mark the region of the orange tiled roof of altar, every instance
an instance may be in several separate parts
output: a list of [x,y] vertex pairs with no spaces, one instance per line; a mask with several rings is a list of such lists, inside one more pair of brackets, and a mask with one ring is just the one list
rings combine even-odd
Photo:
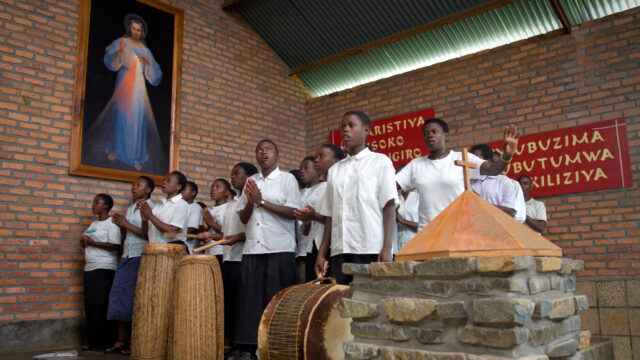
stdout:
[[562,256],[562,249],[539,234],[493,205],[484,200],[472,191],[467,190],[456,199],[425,227],[396,254],[396,261],[415,260],[422,260],[438,257],[474,257],[508,255]]

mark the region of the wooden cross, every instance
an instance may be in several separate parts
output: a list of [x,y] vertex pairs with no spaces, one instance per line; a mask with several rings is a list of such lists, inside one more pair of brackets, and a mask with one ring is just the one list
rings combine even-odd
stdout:
[[465,148],[463,148],[462,153],[462,160],[456,160],[454,161],[455,165],[462,166],[464,169],[464,173],[465,191],[470,189],[469,167],[470,168],[475,168],[478,166],[474,163],[468,162],[467,159],[468,150]]

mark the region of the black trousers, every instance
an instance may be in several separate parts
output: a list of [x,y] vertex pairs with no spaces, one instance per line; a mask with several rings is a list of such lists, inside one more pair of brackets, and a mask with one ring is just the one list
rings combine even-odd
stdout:
[[342,264],[347,263],[368,264],[377,261],[378,254],[341,254],[339,255],[331,256],[329,261],[330,263],[329,272],[330,276],[334,278],[338,284],[347,285],[351,283],[353,279],[353,275],[347,275],[342,272]]
[[228,338],[231,344],[233,344],[235,340],[236,325],[237,319],[237,313],[236,315],[239,289],[241,285],[241,269],[242,263],[239,261],[227,261],[222,263],[222,275],[224,291],[224,328],[225,338]]
[[108,347],[113,344],[117,336],[116,333],[115,323],[111,321],[107,321],[107,316],[109,296],[115,274],[115,270],[99,269],[89,271],[85,271],[83,280],[84,292],[84,303],[87,327],[87,345],[93,349],[103,349]]
[[264,310],[273,296],[279,291],[296,283],[296,267],[295,254],[291,252],[251,255],[243,255],[241,270],[241,285],[238,303],[238,321],[236,331],[236,344],[257,345],[257,339],[259,324]]

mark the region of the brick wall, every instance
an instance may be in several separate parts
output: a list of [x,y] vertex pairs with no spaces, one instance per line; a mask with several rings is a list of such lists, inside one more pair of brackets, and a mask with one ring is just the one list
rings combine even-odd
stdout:
[[501,131],[506,123],[515,123],[526,135],[623,117],[627,119],[634,187],[543,198],[549,215],[548,230],[545,236],[563,248],[565,256],[584,260],[586,268],[579,277],[631,277],[640,275],[640,172],[638,166],[640,159],[640,31],[640,7],[632,10],[579,26],[571,35],[556,32],[447,62],[324,97],[309,100],[307,106],[309,121],[307,133],[307,152],[311,154],[317,145],[328,140],[328,131],[337,129],[342,114],[349,109],[362,109],[374,120],[433,107],[437,116],[447,120],[451,129],[449,148],[458,148],[501,139]]
[[[122,211],[130,201],[129,183],[68,176],[69,143],[77,41],[79,1],[35,0],[1,0],[0,5],[0,185],[0,324],[19,320],[77,318],[82,315],[82,279],[83,253],[79,243],[80,234],[92,220],[89,205],[97,192],[107,192],[115,198],[115,211]],[[179,169],[205,189],[197,199],[210,203],[206,189],[216,177],[228,177],[232,165],[239,161],[255,162],[253,149],[260,138],[271,137],[281,146],[281,166],[285,169],[297,168],[304,151],[306,118],[304,90],[288,76],[288,68],[263,41],[238,17],[220,10],[221,1],[182,0],[170,2],[185,10],[180,148]],[[160,189],[153,198],[160,199]]]

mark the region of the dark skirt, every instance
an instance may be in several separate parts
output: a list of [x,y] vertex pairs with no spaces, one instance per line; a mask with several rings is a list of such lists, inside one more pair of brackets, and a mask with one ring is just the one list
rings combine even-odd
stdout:
[[235,340],[235,336],[237,317],[236,313],[237,309],[238,294],[240,285],[241,277],[240,275],[242,262],[238,261],[227,261],[222,263],[222,275],[224,291],[224,328],[225,338],[229,339],[230,343],[233,344]]
[[107,314],[109,299],[109,295],[113,282],[115,271],[104,269],[97,269],[90,271],[85,271],[83,280],[84,292],[84,303],[87,326],[87,345],[92,349],[104,349],[114,343],[116,337],[115,324],[107,321]]
[[257,345],[257,339],[259,324],[264,310],[273,296],[282,289],[294,285],[296,281],[296,266],[295,255],[292,251],[283,253],[278,253],[251,255],[243,255],[241,270],[241,285],[238,302],[238,319],[236,331],[236,344]]
[[132,316],[136,284],[141,257],[133,257],[131,258],[122,258],[120,262],[114,278],[113,283],[109,297],[109,302],[107,320],[117,320],[129,322],[132,320]]
[[351,283],[353,279],[353,275],[347,275],[342,272],[342,264],[347,263],[368,264],[377,261],[378,254],[341,254],[339,255],[331,256],[330,261],[329,271],[328,272],[330,276],[334,278],[338,284],[347,285]]

